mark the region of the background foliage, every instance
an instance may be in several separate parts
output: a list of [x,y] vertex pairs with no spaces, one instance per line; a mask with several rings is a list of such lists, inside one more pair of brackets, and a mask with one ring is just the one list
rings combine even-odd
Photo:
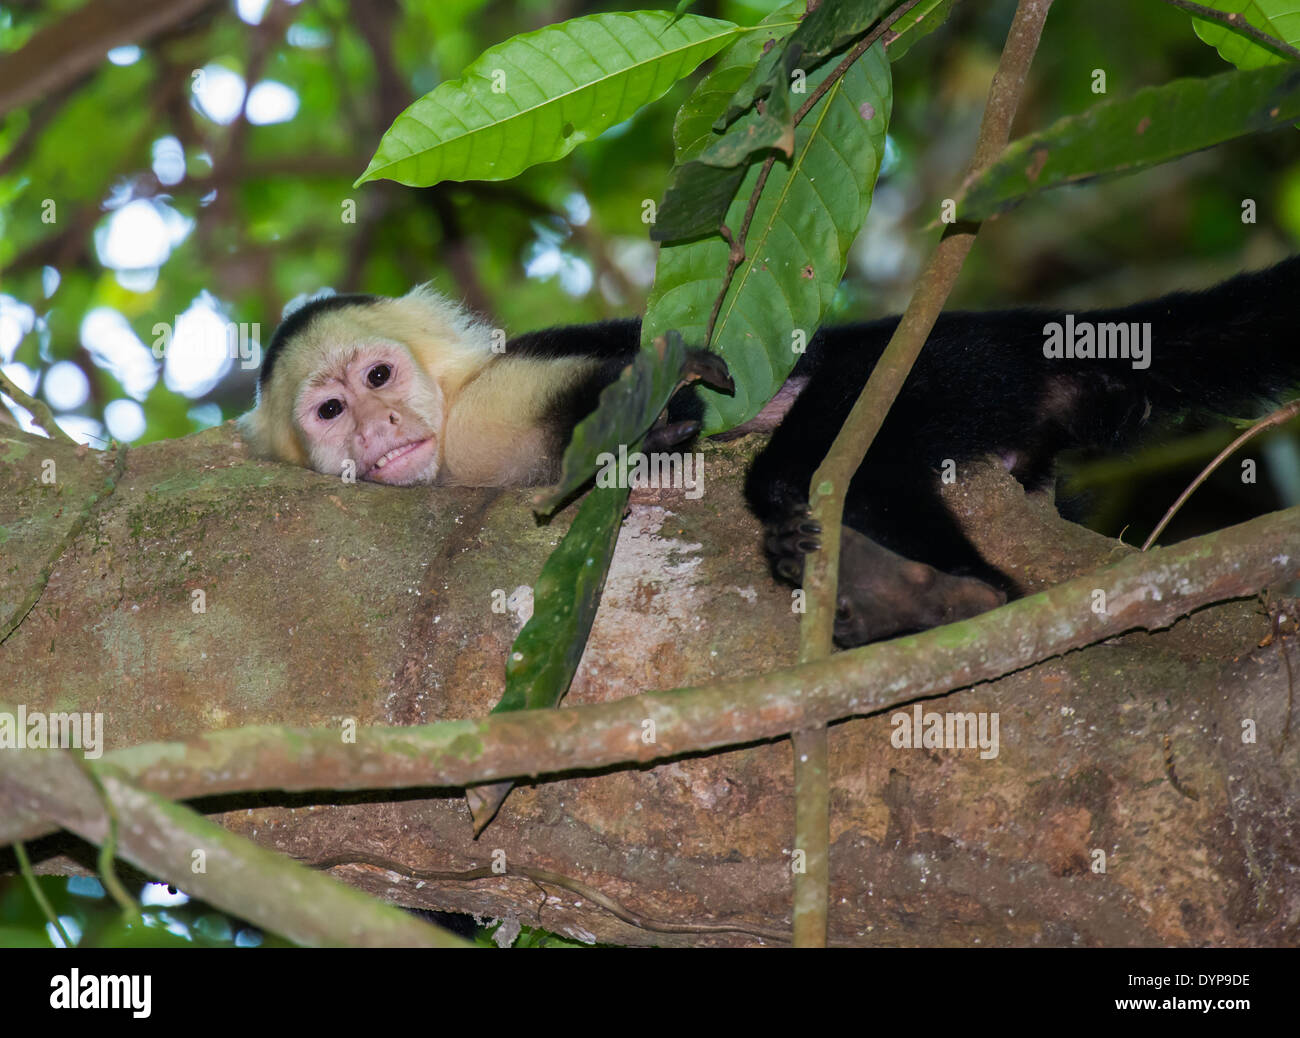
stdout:
[[[119,47],[81,79],[6,113],[0,135],[0,362],[16,381],[50,399],[73,435],[99,445],[109,436],[138,443],[186,434],[242,412],[251,402],[254,372],[229,363],[213,335],[214,321],[254,322],[265,339],[288,300],[323,287],[396,294],[428,278],[513,331],[644,311],[656,254],[642,217],[645,201],[662,199],[673,156],[672,121],[700,73],[561,161],[532,167],[517,179],[409,189],[383,180],[352,188],[392,119],[416,97],[462,72],[482,50],[515,34],[620,5],[472,0],[211,2],[138,48]],[[1293,251],[1300,236],[1300,147],[1293,132],[1253,136],[1128,178],[1054,193],[987,225],[956,294],[960,307],[1052,302],[1076,307],[1119,302],[1259,266]],[[947,25],[919,41],[895,70],[895,107],[874,205],[832,307],[839,316],[864,318],[901,308],[930,238],[921,231],[961,170],[1013,3],[958,3]],[[1056,4],[1048,23],[1019,131],[1036,129],[1095,104],[1094,72],[1101,69],[1111,98],[1182,75],[1208,76],[1226,68],[1220,56],[1197,37],[1185,14],[1156,0]],[[1127,469],[1112,462],[1080,471],[1097,521],[1106,532],[1148,524],[1221,437],[1212,434],[1139,458],[1151,504],[1134,500]],[[59,25],[77,2],[18,2],[0,7],[0,53],[15,51],[40,30]],[[1203,528],[1258,507],[1234,477],[1186,518]],[[703,0],[690,13],[754,25],[778,3]],[[1294,436],[1271,444],[1272,474],[1292,500],[1299,482]],[[156,324],[182,316],[165,368],[149,352]],[[1240,220],[1246,197],[1257,202],[1257,223]]]

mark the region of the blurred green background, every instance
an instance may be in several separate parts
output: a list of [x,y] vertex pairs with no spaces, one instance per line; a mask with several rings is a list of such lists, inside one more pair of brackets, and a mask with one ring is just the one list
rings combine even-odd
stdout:
[[[96,5],[43,0],[0,5],[0,53],[15,52],[42,33],[90,69],[25,100],[12,89],[25,73],[11,56],[0,99],[0,363],[18,385],[48,401],[72,435],[94,445],[177,437],[235,416],[250,406],[256,372],[231,360],[224,329],[234,321],[265,342],[288,300],[324,288],[395,294],[429,278],[514,333],[550,324],[640,312],[653,275],[655,252],[641,218],[643,201],[660,199],[671,158],[671,122],[689,82],[563,161],[535,168],[513,182],[446,184],[420,191],[384,182],[351,188],[392,118],[407,104],[507,36],[619,4],[469,0],[188,1],[155,35],[110,49],[78,17]],[[1115,303],[1212,280],[1283,257],[1300,242],[1300,144],[1292,130],[1237,141],[1127,179],[1049,194],[985,226],[953,301],[968,308],[1040,302],[1075,307]],[[959,3],[950,22],[895,65],[896,103],[885,174],[837,302],[837,317],[871,317],[901,308],[934,235],[923,230],[964,169],[1013,1]],[[1227,66],[1194,35],[1188,16],[1158,0],[1093,0],[1054,6],[1017,131],[1032,130],[1096,102],[1095,71],[1105,72],[1107,97],[1181,76],[1214,74]],[[1104,533],[1144,531],[1228,434],[1184,430],[1176,442],[1124,461],[1074,466],[1070,488],[1087,491],[1085,512]],[[1295,433],[1271,436],[1253,487],[1231,466],[1201,494],[1167,540],[1300,497]],[[701,0],[691,10],[752,25],[777,3]],[[161,363],[151,351],[163,324],[175,330]],[[1256,223],[1241,220],[1245,199],[1256,202]]]

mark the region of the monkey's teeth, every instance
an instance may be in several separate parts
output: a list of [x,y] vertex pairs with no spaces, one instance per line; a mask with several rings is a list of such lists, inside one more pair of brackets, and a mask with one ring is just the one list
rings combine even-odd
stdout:
[[378,459],[375,463],[374,468],[382,468],[397,456],[406,453],[418,445],[418,443],[410,443],[394,448]]

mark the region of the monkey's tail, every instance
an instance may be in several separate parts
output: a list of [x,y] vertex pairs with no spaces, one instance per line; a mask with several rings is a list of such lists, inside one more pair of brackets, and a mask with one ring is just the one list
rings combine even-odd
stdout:
[[[1291,397],[1300,387],[1300,333],[1296,321],[1300,308],[1300,259],[1299,255],[1267,269],[1240,275],[1202,292],[1180,292],[1114,310],[1057,315],[1063,357],[1045,357],[1049,407],[1055,393],[1070,433],[1066,446],[1118,446],[1150,418],[1168,418],[1198,412],[1245,418],[1260,412],[1262,405]],[[1112,356],[1117,343],[1128,342],[1128,359]],[[1045,354],[1051,348],[1054,329],[1044,328]],[[1102,347],[1111,349],[1111,359],[1103,359]],[[1075,357],[1065,353],[1073,341]]]
[[1143,370],[1142,382],[1154,409],[1175,412],[1191,407],[1231,414],[1264,400],[1274,400],[1300,387],[1300,255],[1264,270],[1242,274],[1205,291],[1177,293],[1128,308],[1139,325],[1149,322],[1152,330],[1151,366]]

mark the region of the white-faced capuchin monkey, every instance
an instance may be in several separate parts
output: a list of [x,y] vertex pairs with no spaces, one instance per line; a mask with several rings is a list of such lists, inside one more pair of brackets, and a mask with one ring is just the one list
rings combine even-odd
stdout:
[[[1263,271],[1242,275],[1204,292],[1177,293],[1114,310],[1071,313],[1031,309],[943,313],[847,493],[836,638],[850,646],[975,615],[1004,601],[1012,582],[983,562],[940,500],[937,473],[944,464],[995,454],[1029,490],[1051,482],[1056,454],[1075,447],[1123,448],[1148,422],[1196,411],[1238,415],[1300,384],[1300,335],[1296,325],[1300,256]],[[240,423],[254,452],[337,475],[351,461],[358,479],[396,484],[521,485],[553,481],[570,432],[639,348],[639,319],[555,328],[520,335],[493,353],[491,329],[423,286],[400,298],[339,294],[310,302],[284,319],[265,351],[256,406]],[[894,318],[824,328],[812,339],[768,417],[776,432],[750,468],[746,497],[767,530],[766,547],[777,577],[798,585],[806,552],[818,550],[820,531],[806,514],[811,478],[898,323]],[[666,445],[695,432],[700,402],[693,391],[678,394],[669,410]]]

